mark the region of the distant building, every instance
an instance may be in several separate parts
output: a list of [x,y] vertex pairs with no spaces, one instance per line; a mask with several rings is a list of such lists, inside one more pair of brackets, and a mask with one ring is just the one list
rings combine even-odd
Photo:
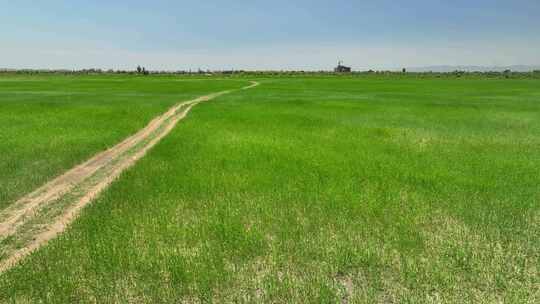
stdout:
[[334,72],[339,73],[350,73],[352,71],[351,67],[344,66],[342,61],[340,61],[339,60],[338,65],[334,70]]

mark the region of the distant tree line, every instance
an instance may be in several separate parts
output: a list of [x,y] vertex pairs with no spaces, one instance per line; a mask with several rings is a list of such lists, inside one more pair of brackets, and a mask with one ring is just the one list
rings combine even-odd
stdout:
[[540,70],[536,70],[529,72],[515,72],[510,70],[486,72],[475,72],[461,71],[457,70],[452,72],[410,72],[405,69],[399,71],[379,70],[355,71],[348,73],[338,73],[330,71],[289,71],[285,70],[267,71],[225,70],[214,71],[197,69],[196,71],[187,70],[169,71],[152,71],[138,65],[135,70],[114,70],[112,69],[104,70],[97,68],[75,70],[57,69],[0,69],[0,74],[52,74],[75,75],[112,74],[143,75],[180,75],[209,76],[216,75],[224,77],[240,76],[257,76],[261,77],[270,76],[274,77],[315,76],[323,75],[324,76],[347,77],[376,76],[426,78],[454,78],[469,77],[517,79],[522,78],[540,78]]
[[147,71],[145,67],[137,66],[137,70],[136,68],[137,74],[148,75],[149,75],[149,71],[148,70]]

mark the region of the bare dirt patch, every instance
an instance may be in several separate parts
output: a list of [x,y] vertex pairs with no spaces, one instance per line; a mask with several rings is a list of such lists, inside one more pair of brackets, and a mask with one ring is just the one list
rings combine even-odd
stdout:
[[[177,104],[161,115],[152,120],[147,126],[110,149],[98,154],[21,198],[14,204],[0,213],[0,242],[10,237],[26,240],[23,245],[14,243],[6,246],[0,243],[3,257],[0,261],[0,273],[11,268],[27,255],[40,247],[64,231],[73,220],[77,217],[81,210],[95,198],[125,170],[133,165],[173,129],[178,122],[184,118],[195,105],[232,92],[237,90],[228,90],[199,97],[193,100]],[[47,212],[41,212],[46,207],[51,208],[57,202],[67,197],[68,203],[63,202],[59,214],[45,223],[35,220],[41,216],[45,217]],[[242,90],[249,89],[258,86],[258,82],[253,82]]]

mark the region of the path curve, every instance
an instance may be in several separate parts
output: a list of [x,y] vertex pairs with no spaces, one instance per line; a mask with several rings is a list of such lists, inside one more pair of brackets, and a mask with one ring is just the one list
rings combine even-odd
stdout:
[[[83,187],[73,203],[72,201],[61,215],[43,227],[43,225],[30,237],[31,241],[10,253],[0,261],[0,274],[15,266],[23,258],[63,232],[77,217],[81,210],[95,198],[105,189],[125,170],[133,165],[173,129],[179,121],[186,117],[190,110],[198,103],[211,100],[220,96],[234,92],[237,90],[227,90],[199,97],[193,100],[177,104],[161,115],[155,118],[145,127],[113,147],[96,155],[83,163],[73,168],[23,197],[6,209],[0,212],[0,241],[17,234],[18,229],[26,224],[38,215],[42,208],[64,197],[78,187]],[[259,86],[258,82],[252,81],[251,84],[238,90],[247,90]]]

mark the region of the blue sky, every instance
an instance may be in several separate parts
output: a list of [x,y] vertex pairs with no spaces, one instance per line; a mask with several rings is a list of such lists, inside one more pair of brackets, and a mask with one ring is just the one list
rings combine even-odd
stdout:
[[521,64],[540,65],[540,1],[536,0],[446,0],[371,1],[351,0],[297,0],[247,1],[243,0],[167,1],[106,1],[102,0],[40,1],[0,1],[0,67],[17,68],[132,68],[138,64],[154,69],[307,69],[330,69],[339,58],[356,69],[396,69],[402,67],[441,65],[479,65],[496,66]]

